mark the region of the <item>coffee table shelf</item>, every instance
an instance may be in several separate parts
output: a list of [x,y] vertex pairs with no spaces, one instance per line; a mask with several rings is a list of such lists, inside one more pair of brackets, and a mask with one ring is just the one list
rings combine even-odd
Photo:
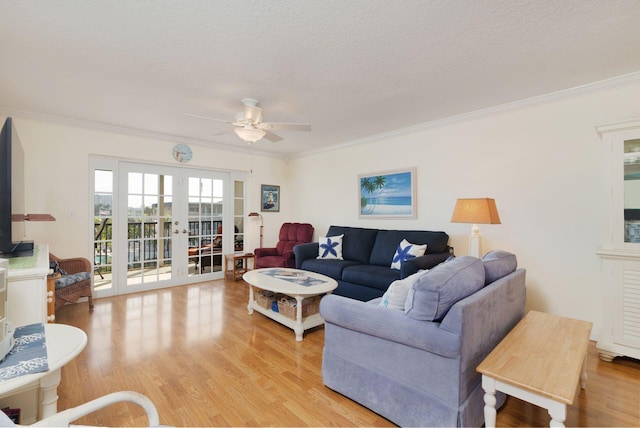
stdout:
[[[250,316],[254,310],[294,330],[297,341],[302,341],[304,331],[325,323],[318,312],[302,318],[302,302],[305,297],[311,297],[332,292],[337,286],[337,282],[329,277],[315,273],[295,269],[285,268],[277,269],[294,275],[299,274],[321,281],[318,284],[307,286],[297,284],[288,280],[267,275],[266,272],[274,270],[271,268],[264,268],[246,272],[243,276],[244,281],[249,284],[249,300],[247,308]],[[261,306],[255,300],[255,288],[280,293],[296,299],[296,305],[297,315],[295,320]]]
[[[295,332],[297,325],[297,320],[292,319],[270,309],[266,309],[258,304],[253,300],[250,305],[251,309],[255,310],[272,319],[294,330]],[[302,331],[324,324],[324,322],[319,313],[316,313],[302,318]],[[296,331],[296,339],[300,342],[302,339],[302,333],[299,340]]]

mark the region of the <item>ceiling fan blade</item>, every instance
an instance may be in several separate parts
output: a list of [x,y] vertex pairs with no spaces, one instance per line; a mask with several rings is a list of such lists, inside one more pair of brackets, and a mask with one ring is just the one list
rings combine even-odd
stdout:
[[260,118],[262,113],[262,109],[259,107],[248,104],[244,104],[244,118],[250,120],[254,123],[258,122]]
[[272,142],[277,142],[283,140],[283,138],[269,131],[265,131],[265,134],[263,138],[264,138]]
[[231,124],[234,122],[227,120],[214,118],[197,115],[191,114],[184,114],[185,116],[197,118],[214,121],[227,123]]
[[311,132],[311,125],[307,124],[285,123],[269,123],[271,129],[283,130],[287,130],[307,132]]

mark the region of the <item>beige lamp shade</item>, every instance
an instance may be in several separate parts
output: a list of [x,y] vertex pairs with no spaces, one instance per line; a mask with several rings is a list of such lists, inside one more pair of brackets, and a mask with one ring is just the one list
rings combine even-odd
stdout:
[[490,198],[471,198],[469,199],[458,199],[455,206],[451,220],[451,222],[460,223],[487,224],[501,224],[496,205],[495,200]]
[[469,255],[480,258],[482,255],[482,248],[481,237],[479,231],[478,224],[501,224],[496,205],[495,200],[490,198],[473,198],[469,199],[458,199],[455,206],[451,221],[457,223],[473,223],[469,237]]

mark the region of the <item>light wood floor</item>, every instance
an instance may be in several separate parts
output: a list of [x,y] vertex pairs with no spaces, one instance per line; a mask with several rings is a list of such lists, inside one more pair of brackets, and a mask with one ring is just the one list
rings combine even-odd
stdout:
[[[63,368],[58,407],[63,409],[77,405],[110,392],[134,389],[150,397],[158,407],[162,424],[176,426],[393,426],[391,422],[322,385],[321,370],[324,331],[322,327],[307,331],[303,342],[296,342],[293,331],[255,312],[250,317],[246,309],[248,290],[244,283],[221,280],[150,292],[96,300],[94,313],[90,314],[86,303],[65,306],[57,311],[57,322],[78,326],[86,331],[89,339],[87,347],[82,354]],[[640,361],[618,358],[612,363],[601,362],[592,342],[589,349],[587,390],[579,392],[579,399],[568,411],[567,426],[640,426]],[[510,397],[498,414],[497,426],[548,426],[549,418],[546,411]],[[147,422],[141,410],[131,404],[118,404],[83,418],[76,423],[111,426],[139,426]]]

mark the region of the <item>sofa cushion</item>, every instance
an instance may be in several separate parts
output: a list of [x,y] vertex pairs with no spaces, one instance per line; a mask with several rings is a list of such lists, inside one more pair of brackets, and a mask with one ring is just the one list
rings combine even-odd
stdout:
[[342,245],[343,235],[336,235],[338,236],[319,237],[319,250],[318,259],[334,259],[343,260],[342,251]]
[[405,304],[405,311],[407,315],[417,320],[430,321],[440,321],[455,303],[479,290],[484,286],[485,278],[485,270],[481,260],[470,256],[461,256],[439,265],[420,276],[410,289]]
[[422,270],[403,279],[397,280],[392,283],[382,297],[378,301],[379,306],[395,310],[405,310],[405,304],[409,290],[420,275],[424,274],[427,270]]
[[517,267],[517,259],[515,255],[506,251],[500,250],[493,250],[483,256],[482,260],[485,271],[485,285],[493,282],[515,271]]
[[356,264],[345,268],[342,273],[342,280],[353,283],[366,285],[368,287],[386,291],[390,284],[394,281],[400,279],[400,271],[390,269],[389,266],[379,266],[363,264]]
[[372,265],[390,266],[398,244],[404,239],[412,243],[420,245],[427,244],[426,253],[439,253],[447,251],[449,236],[444,232],[407,230],[380,230],[377,235],[375,242],[371,251],[371,257],[366,261]]
[[[276,256],[264,256],[260,257],[259,262],[256,266],[257,268],[270,267],[283,267],[281,268],[290,267],[287,263],[288,259],[282,256],[274,255]],[[259,250],[260,248],[255,249]]]
[[[378,233],[377,229],[360,228],[339,226],[330,226],[326,236],[334,236],[344,234],[342,251],[344,260],[357,261],[361,263],[368,263],[375,240]],[[400,240],[395,243],[393,250],[395,252],[395,246]],[[390,257],[387,266],[390,264]]]
[[359,264],[358,262],[346,260],[328,259],[307,259],[302,262],[300,269],[314,272],[328,276],[339,281],[342,277],[343,271],[346,267]]
[[402,263],[407,260],[424,255],[427,245],[412,244],[404,238],[398,246],[395,253],[390,268],[400,270]]

